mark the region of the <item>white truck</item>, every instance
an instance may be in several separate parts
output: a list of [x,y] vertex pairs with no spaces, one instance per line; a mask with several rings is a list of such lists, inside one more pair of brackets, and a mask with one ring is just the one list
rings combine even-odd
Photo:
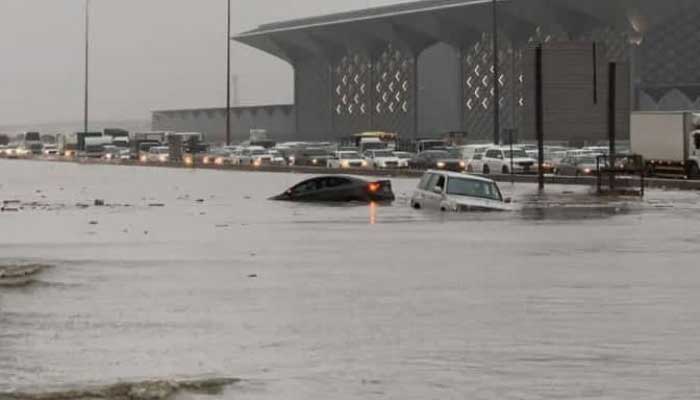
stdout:
[[105,150],[105,146],[109,146],[112,145],[112,137],[108,136],[103,136],[99,137],[86,137],[85,140],[84,150],[78,154],[85,158],[102,158]]
[[76,133],[62,133],[57,135],[58,151],[59,156],[71,157],[75,157],[77,152],[78,144],[78,138]]
[[399,137],[398,134],[385,132],[366,132],[353,135],[355,140],[355,144],[361,154],[371,150],[390,150],[392,151],[397,150]]
[[676,112],[634,112],[631,116],[631,152],[644,157],[648,175],[653,176],[684,176],[690,178],[700,178],[700,112],[691,112],[680,111]]

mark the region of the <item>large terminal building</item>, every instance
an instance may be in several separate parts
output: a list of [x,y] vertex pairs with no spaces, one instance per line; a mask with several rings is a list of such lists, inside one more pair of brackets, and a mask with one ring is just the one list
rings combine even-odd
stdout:
[[[264,129],[277,140],[337,140],[365,130],[395,132],[405,138],[434,137],[450,132],[464,132],[470,140],[532,139],[534,134],[535,96],[535,47],[542,46],[543,64],[542,71],[545,139],[589,142],[606,139],[611,63],[616,63],[615,88],[617,134],[622,140],[629,135],[629,110],[664,110],[697,109],[700,104],[700,58],[696,54],[700,39],[700,3],[696,0],[473,0],[429,0],[264,25],[232,38],[287,61],[294,69],[295,104],[230,110],[235,141],[247,139],[249,129]],[[154,129],[201,130],[213,141],[223,140],[226,109],[157,111],[153,115]]]

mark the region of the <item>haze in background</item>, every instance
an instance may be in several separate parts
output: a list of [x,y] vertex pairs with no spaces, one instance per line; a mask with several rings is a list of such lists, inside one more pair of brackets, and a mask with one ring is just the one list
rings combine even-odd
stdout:
[[[92,0],[91,25],[91,119],[97,121],[148,121],[152,110],[160,109],[225,106],[225,72],[226,0]],[[82,120],[83,98],[83,0],[0,0],[0,127],[37,125],[48,122],[69,122]],[[234,43],[232,72],[239,76],[239,97],[241,105],[288,103],[293,101],[292,71],[289,65],[259,51]],[[264,23],[401,2],[396,0],[364,0],[352,2],[337,0],[232,0],[232,34],[246,31]]]

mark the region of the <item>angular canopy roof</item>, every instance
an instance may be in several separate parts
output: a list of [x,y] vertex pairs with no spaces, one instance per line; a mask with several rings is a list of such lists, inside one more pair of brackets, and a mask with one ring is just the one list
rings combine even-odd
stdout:
[[[492,31],[492,0],[427,0],[420,1],[261,25],[256,29],[240,34],[233,39],[291,62],[311,56],[330,57],[343,53],[349,48],[373,48],[389,42],[398,42],[408,47],[416,54],[439,41],[459,47],[472,44],[481,37],[482,33]],[[499,29],[518,45],[526,42],[539,26],[548,32],[565,31],[574,34],[582,34],[598,27],[645,34],[655,25],[665,21],[686,9],[700,9],[700,3],[696,0],[497,0],[499,13]]]
[[428,0],[426,1],[418,1],[352,11],[292,20],[262,25],[256,29],[240,34],[238,38],[255,35],[284,31],[300,29],[305,29],[327,25],[335,25],[345,23],[350,23],[374,19],[388,18],[411,14],[442,10],[454,7],[462,7],[466,5],[472,5],[476,3],[490,3],[492,0]]

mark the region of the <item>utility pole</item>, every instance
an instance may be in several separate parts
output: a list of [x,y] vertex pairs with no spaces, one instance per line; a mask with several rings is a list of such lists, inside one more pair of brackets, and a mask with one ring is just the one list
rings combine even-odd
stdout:
[[536,69],[535,74],[535,107],[536,113],[535,117],[538,152],[538,186],[540,191],[543,191],[545,187],[544,171],[543,167],[544,163],[544,104],[543,81],[543,48],[542,44],[538,44],[535,51],[535,65]]
[[84,68],[85,72],[84,81],[84,111],[83,132],[88,132],[89,100],[89,39],[90,17],[90,0],[86,0],[85,3],[85,62]]
[[493,19],[492,23],[493,33],[492,31],[493,39],[493,72],[494,94],[494,111],[493,115],[494,117],[494,145],[500,145],[500,84],[499,80],[500,76],[499,65],[499,47],[498,24],[498,12],[497,0],[492,0],[492,15]]
[[[616,133],[617,95],[616,91],[617,87],[617,64],[614,62],[610,62],[608,69],[608,111],[607,115],[609,148],[608,167],[612,171],[616,168]],[[612,172],[611,171],[609,185],[612,192],[615,188],[615,172]]]
[[230,122],[231,104],[231,34],[231,0],[227,0],[227,38],[226,36],[227,46],[226,81],[227,83],[226,106],[226,145],[231,146],[231,126]]

